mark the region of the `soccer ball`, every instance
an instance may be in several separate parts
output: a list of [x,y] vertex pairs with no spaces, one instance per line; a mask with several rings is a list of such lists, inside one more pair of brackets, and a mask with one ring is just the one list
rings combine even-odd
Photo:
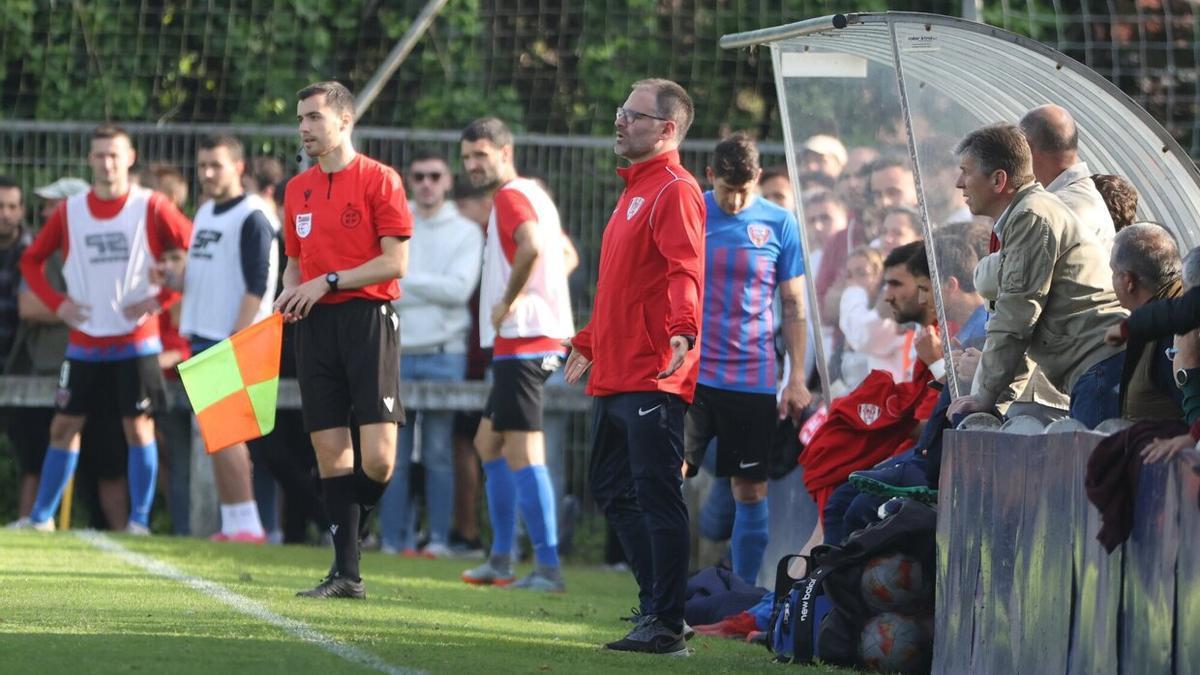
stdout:
[[867,605],[875,612],[890,612],[894,611],[915,612],[924,607],[930,598],[932,588],[927,582],[921,563],[913,557],[900,553],[892,553],[871,558],[864,568],[861,578],[861,591]]
[[904,673],[927,672],[931,663],[932,651],[932,638],[917,618],[893,612],[886,612],[873,617],[864,627],[860,642],[860,655],[864,666],[873,671],[890,673],[897,672]]

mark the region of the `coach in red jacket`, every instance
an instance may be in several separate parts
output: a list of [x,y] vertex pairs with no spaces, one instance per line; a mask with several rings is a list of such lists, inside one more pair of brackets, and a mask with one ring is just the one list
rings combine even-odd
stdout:
[[575,382],[592,366],[587,392],[595,397],[594,444],[589,476],[593,493],[619,537],[639,585],[640,617],[626,638],[606,645],[607,649],[677,655],[689,654],[683,635],[684,597],[689,551],[687,510],[681,493],[684,414],[695,390],[698,368],[705,211],[703,197],[695,178],[680,165],[677,149],[693,120],[693,103],[682,87],[672,81],[653,79],[636,82],[626,102],[616,110],[614,151],[633,164],[617,171],[627,183],[603,235],[595,304],[590,324],[575,336],[566,368],[566,381]]

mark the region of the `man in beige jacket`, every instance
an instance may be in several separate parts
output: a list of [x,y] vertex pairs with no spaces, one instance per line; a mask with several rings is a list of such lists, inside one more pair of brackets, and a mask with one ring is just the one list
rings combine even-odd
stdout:
[[995,294],[985,344],[971,393],[952,402],[949,416],[991,409],[1017,395],[1013,384],[1026,374],[1026,354],[1037,364],[1054,386],[1071,394],[1070,416],[1091,427],[1108,418],[1120,416],[1118,390],[1124,352],[1105,344],[1104,332],[1125,317],[1113,291],[1104,245],[1084,227],[1066,205],[1034,180],[1029,145],[1019,128],[1011,124],[997,124],[975,130],[959,143],[960,173],[957,185],[972,213],[995,219],[993,247],[999,254],[999,286]]

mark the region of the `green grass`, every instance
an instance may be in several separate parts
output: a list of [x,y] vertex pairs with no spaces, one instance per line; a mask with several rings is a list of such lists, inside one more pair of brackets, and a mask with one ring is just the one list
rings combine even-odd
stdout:
[[[392,666],[441,673],[538,672],[609,673],[618,670],[673,673],[778,672],[764,649],[735,641],[696,637],[692,659],[677,659],[602,652],[597,645],[621,636],[630,625],[619,621],[637,596],[631,577],[586,567],[567,568],[568,594],[546,595],[467,586],[457,579],[464,562],[411,560],[369,552],[363,558],[363,572],[368,584],[368,601],[316,601],[293,597],[296,590],[314,585],[329,564],[329,551],[305,547],[270,547],[209,543],[193,539],[111,537],[130,550],[151,557],[261,603],[277,614],[302,622],[344,644],[369,652]],[[289,675],[370,672],[259,619],[248,616],[180,582],[151,575],[69,533],[0,532],[0,649],[5,673],[216,673],[281,672]],[[816,667],[787,670],[798,673],[846,672]]]

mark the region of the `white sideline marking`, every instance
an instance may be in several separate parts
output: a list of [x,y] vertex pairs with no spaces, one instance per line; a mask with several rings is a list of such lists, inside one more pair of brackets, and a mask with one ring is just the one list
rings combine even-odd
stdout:
[[274,613],[261,603],[234,592],[217,583],[190,575],[162,561],[131,551],[102,533],[93,531],[77,531],[76,536],[99,549],[111,554],[130,564],[157,576],[188,585],[194,589],[231,607],[241,613],[278,627],[300,640],[311,643],[345,660],[391,675],[421,675],[423,671],[395,667],[369,652],[342,643],[302,622]]

